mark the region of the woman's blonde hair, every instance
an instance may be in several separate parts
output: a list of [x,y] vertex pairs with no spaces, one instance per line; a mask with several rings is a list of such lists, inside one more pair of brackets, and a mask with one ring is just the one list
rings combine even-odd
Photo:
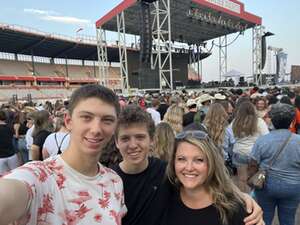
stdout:
[[200,140],[194,137],[187,135],[186,138],[175,141],[174,151],[172,152],[170,160],[167,169],[167,174],[168,178],[173,185],[179,189],[183,186],[178,179],[175,172],[175,160],[177,149],[180,143],[185,142],[189,143],[199,148],[199,150],[205,155],[207,159],[208,169],[208,175],[206,180],[203,185],[207,188],[208,192],[212,195],[213,202],[219,213],[222,224],[227,224],[234,214],[239,211],[240,207],[244,205],[243,201],[237,192],[225,166],[223,158],[218,149],[214,144],[212,140],[208,137],[202,140]]
[[268,108],[267,99],[263,97],[256,97],[258,98],[254,99],[255,108],[258,109],[256,108],[259,101],[263,101],[265,105],[263,110],[266,110]]
[[160,122],[156,127],[154,137],[154,150],[153,155],[156,157],[168,162],[170,158],[171,154],[173,150],[175,138],[174,132],[170,125],[169,124],[165,122]]
[[183,120],[184,109],[183,108],[178,106],[174,104],[170,106],[164,116],[163,121],[164,122],[168,123],[172,128],[175,133],[177,133],[181,132],[183,128],[182,124]]
[[209,135],[217,146],[221,147],[223,143],[225,135],[225,131],[228,124],[227,119],[228,121],[228,115],[222,105],[218,103],[213,103],[215,104],[210,105],[209,109],[205,117],[204,122],[203,122],[207,129]]
[[258,118],[254,105],[249,101],[245,101],[238,106],[232,126],[232,129],[235,137],[239,137],[240,138],[249,136],[254,135],[257,131],[257,124]]

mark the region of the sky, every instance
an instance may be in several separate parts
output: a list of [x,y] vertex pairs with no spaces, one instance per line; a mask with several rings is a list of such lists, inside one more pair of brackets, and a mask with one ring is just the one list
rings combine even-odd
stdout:
[[[84,1],[80,0],[45,0],[41,1],[35,0],[1,0],[0,19],[0,23],[23,26],[45,32],[50,33],[62,34],[68,36],[76,37],[76,35],[82,35],[95,36],[96,32],[94,23],[122,0],[88,0]],[[261,17],[266,30],[276,34],[267,38],[267,45],[284,49],[284,52],[288,54],[287,69],[289,73],[291,65],[300,65],[300,31],[299,27],[300,21],[300,0],[241,0],[245,5],[245,10]],[[232,44],[228,48],[228,71],[234,69],[248,75],[252,74],[252,31],[250,28]],[[213,47],[213,54],[202,62],[203,81],[219,80],[219,70],[218,49]],[[266,70],[274,71],[274,57],[272,57],[271,66],[266,66]],[[233,34],[228,36],[228,44],[238,35]],[[116,40],[116,35],[111,35],[107,38],[112,41]],[[210,40],[207,45],[208,50],[211,45]],[[80,27],[83,29],[76,33]]]

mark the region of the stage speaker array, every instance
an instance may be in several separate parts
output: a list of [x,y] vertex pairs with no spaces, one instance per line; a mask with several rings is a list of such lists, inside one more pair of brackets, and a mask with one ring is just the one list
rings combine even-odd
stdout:
[[139,24],[140,28],[140,63],[145,65],[150,66],[152,49],[152,28],[150,9],[150,3],[149,3],[145,1],[142,1],[138,4],[140,4],[140,16],[139,14],[140,22]]
[[261,50],[261,54],[262,58],[260,68],[263,70],[265,66],[266,60],[266,36],[262,36],[261,45],[262,46]]

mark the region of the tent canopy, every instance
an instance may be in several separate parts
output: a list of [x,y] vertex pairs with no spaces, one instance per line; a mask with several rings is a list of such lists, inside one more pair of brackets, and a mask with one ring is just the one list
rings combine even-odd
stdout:
[[245,75],[245,74],[237,70],[233,70],[235,69],[231,70],[225,74],[223,76],[227,78],[232,77],[232,78],[237,77],[239,77]]

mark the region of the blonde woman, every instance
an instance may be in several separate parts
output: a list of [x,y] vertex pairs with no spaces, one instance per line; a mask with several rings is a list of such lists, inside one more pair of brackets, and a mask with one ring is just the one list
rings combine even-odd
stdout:
[[264,118],[268,111],[268,106],[267,101],[266,99],[262,97],[259,97],[254,100],[257,116],[258,114],[258,117],[263,118]]
[[169,202],[169,207],[163,221],[163,225],[190,225],[199,224],[222,225],[244,225],[244,217],[247,215],[244,203],[228,174],[224,165],[222,157],[210,138],[207,133],[200,131],[186,131],[176,135],[175,147],[171,157],[167,170],[167,174],[170,181],[173,185],[175,190]]
[[153,156],[154,156],[164,161],[168,162],[170,158],[170,156],[174,146],[175,136],[172,128],[168,123],[162,122],[157,125],[155,129],[154,140],[154,145]]
[[247,184],[247,180],[248,176],[247,168],[248,162],[249,164],[251,150],[257,138],[261,136],[269,133],[268,128],[264,120],[258,117],[254,105],[249,101],[245,101],[238,106],[236,114],[232,124],[232,130],[234,135],[235,141],[233,148],[233,162],[237,168],[238,178],[238,187],[244,192],[248,192],[251,190]]
[[173,104],[168,109],[165,115],[164,116],[163,122],[165,122],[169,124],[172,128],[175,134],[179,133],[181,132],[183,128],[182,123],[183,123],[183,119],[184,109],[181,107],[177,105]]
[[214,142],[218,147],[222,147],[224,140],[226,127],[228,126],[227,118],[228,120],[228,115],[222,105],[218,103],[215,103],[210,106],[208,111],[203,122],[207,129],[209,135]]

